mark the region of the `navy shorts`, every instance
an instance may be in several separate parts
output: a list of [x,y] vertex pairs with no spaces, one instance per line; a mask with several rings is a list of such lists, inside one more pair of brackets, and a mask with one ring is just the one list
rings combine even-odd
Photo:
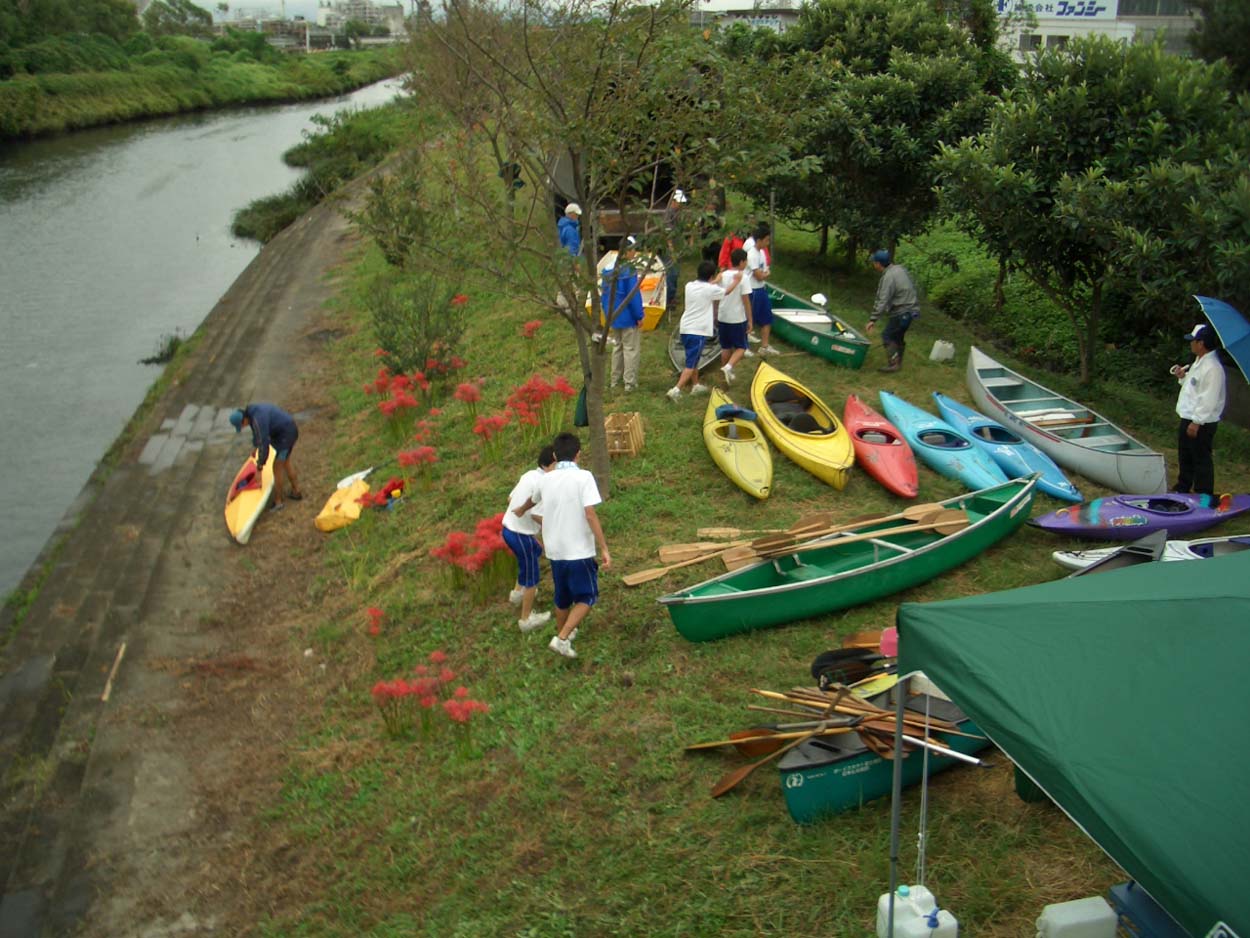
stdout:
[[746,321],[738,323],[730,323],[720,322],[718,326],[720,347],[725,350],[738,349],[746,349],[748,345],[748,337]]
[[503,527],[502,536],[505,543],[517,559],[518,565],[517,583],[524,588],[534,587],[539,583],[540,577],[539,561],[542,555],[542,547],[534,535],[522,534]]
[[685,354],[685,367],[689,369],[697,369],[707,338],[706,336],[686,334],[682,333],[681,338],[682,344]]
[[553,604],[557,610],[566,610],[579,603],[594,607],[598,596],[598,564],[594,557],[576,560],[551,560],[553,587]]
[[281,438],[274,438],[271,442],[272,447],[275,451],[275,461],[287,461],[298,439],[298,428],[294,428],[289,438],[285,436]]
[[751,298],[752,324],[757,327],[771,325],[773,318],[772,306],[767,287],[752,289]]

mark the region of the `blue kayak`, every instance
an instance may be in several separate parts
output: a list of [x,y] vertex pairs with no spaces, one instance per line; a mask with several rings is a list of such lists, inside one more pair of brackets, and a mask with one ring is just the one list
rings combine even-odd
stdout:
[[964,433],[994,461],[1009,478],[1024,478],[1036,473],[1042,474],[1037,484],[1040,490],[1058,499],[1076,503],[1083,501],[1083,497],[1049,456],[1035,446],[1001,424],[939,392],[933,392],[933,397],[942,418]]
[[881,391],[879,397],[886,416],[903,435],[917,457],[939,474],[959,481],[973,491],[996,486],[1008,481],[1002,470],[965,434],[946,422],[886,391]]

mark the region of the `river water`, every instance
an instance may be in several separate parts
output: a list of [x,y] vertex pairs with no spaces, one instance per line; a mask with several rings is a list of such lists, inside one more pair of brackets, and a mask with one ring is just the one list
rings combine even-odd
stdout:
[[257,243],[235,239],[228,231],[234,212],[254,199],[284,191],[300,174],[281,162],[281,154],[314,128],[312,116],[385,104],[399,92],[399,81],[392,79],[330,101],[206,113],[84,131],[34,142],[0,145],[0,415],[5,443],[0,455],[0,596],[15,588],[102,457],[159,376],[160,368],[139,363],[156,352],[165,336],[191,334],[260,249]]

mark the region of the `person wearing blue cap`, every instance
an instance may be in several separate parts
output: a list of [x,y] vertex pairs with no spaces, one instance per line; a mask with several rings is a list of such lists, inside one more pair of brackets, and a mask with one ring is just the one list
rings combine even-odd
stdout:
[[889,251],[877,250],[870,255],[871,264],[881,276],[872,312],[865,329],[866,333],[871,333],[877,320],[884,315],[888,317],[888,323],[882,333],[882,340],[887,356],[887,364],[878,370],[887,373],[900,371],[905,345],[905,335],[912,322],[920,316],[918,293],[910,275],[903,266],[892,262]]
[[238,434],[246,426],[251,427],[257,465],[264,467],[271,445],[275,451],[274,470],[274,486],[271,510],[278,511],[284,507],[284,496],[296,502],[303,498],[290,457],[299,435],[297,424],[291,415],[275,405],[267,403],[254,403],[233,411],[228,418]]

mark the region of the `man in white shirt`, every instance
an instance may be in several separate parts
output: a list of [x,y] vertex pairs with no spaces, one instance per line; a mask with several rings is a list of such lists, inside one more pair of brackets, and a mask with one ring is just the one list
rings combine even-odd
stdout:
[[748,287],[751,297],[752,324],[759,329],[760,341],[759,355],[776,355],[781,354],[770,345],[771,326],[773,319],[772,307],[766,283],[771,273],[768,253],[771,237],[770,227],[762,222],[755,230],[752,237],[744,245],[747,255]]
[[734,367],[743,357],[748,347],[748,335],[751,319],[751,301],[745,278],[740,275],[747,263],[747,252],[740,247],[730,252],[730,267],[720,274],[720,285],[726,291],[718,309],[718,332],[721,351],[722,370],[727,384],[732,384],[735,376]]
[[1224,369],[1217,353],[1220,343],[1214,329],[1206,324],[1197,324],[1184,338],[1189,343],[1196,360],[1189,366],[1174,365],[1171,371],[1181,386],[1175,411],[1180,419],[1178,433],[1178,476],[1173,491],[1180,493],[1214,494],[1213,439],[1225,406],[1226,394]]
[[594,557],[597,542],[604,570],[611,567],[611,559],[594,506],[602,501],[593,474],[579,467],[580,441],[573,433],[560,433],[552,443],[557,462],[555,468],[541,479],[533,495],[512,512],[519,517],[532,508],[537,508],[541,516],[545,551],[551,564],[557,632],[547,647],[564,657],[577,658],[572,642],[580,625],[598,598],[598,565]]
[[[716,262],[709,260],[702,260],[698,267],[696,280],[688,282],[685,287],[685,308],[679,326],[679,332],[685,354],[684,365],[676,385],[666,393],[670,400],[679,401],[682,395],[682,388],[688,383],[692,383],[690,391],[691,395],[706,393],[708,389],[698,381],[699,362],[706,342],[715,333],[717,306],[726,293],[726,289],[711,282],[716,275]],[[743,275],[741,271],[735,273],[732,288],[736,288]]]

